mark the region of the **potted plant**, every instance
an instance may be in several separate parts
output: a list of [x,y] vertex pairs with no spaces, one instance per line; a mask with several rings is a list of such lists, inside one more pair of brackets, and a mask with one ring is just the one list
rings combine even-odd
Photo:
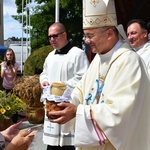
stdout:
[[25,111],[26,107],[26,104],[19,98],[15,95],[14,94],[10,94],[6,95],[6,93],[0,90],[0,130],[4,130],[6,128],[10,125],[12,124],[12,120],[11,119],[12,115],[13,115],[20,112]]

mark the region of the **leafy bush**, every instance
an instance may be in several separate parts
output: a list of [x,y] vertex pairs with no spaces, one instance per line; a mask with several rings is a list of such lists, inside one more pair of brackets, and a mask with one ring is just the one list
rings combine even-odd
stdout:
[[50,52],[53,50],[52,46],[46,46],[42,47],[38,49],[31,53],[31,54],[27,59],[24,65],[24,73],[22,74],[27,75],[31,75],[40,74],[42,72],[43,68],[43,66],[45,59],[49,53]]

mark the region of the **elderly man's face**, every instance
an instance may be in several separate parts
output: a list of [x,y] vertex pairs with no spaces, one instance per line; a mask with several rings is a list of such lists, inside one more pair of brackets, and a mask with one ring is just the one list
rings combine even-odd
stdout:
[[147,31],[142,29],[138,23],[134,23],[130,25],[127,29],[127,36],[131,46],[134,48],[137,48],[141,46],[146,43],[148,39],[147,35]]
[[90,29],[84,30],[84,33],[85,43],[89,45],[91,49],[92,52],[95,53],[104,54],[108,52],[107,49],[108,43],[107,38],[108,40],[107,31],[110,29],[107,27],[102,28]]

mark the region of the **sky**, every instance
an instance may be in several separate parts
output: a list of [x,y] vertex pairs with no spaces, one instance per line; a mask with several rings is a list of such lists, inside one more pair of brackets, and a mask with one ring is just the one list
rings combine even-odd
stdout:
[[3,0],[3,13],[4,29],[4,40],[8,39],[10,37],[22,37],[22,24],[21,24],[10,16],[15,15],[17,15],[17,9],[15,4],[15,0]]
[[[10,37],[20,37],[18,38],[22,37],[22,24],[17,21],[10,16],[15,15],[17,15],[17,8],[15,4],[15,0],[3,0],[3,13],[4,29],[4,40],[6,40]],[[24,32],[23,35],[25,36]]]

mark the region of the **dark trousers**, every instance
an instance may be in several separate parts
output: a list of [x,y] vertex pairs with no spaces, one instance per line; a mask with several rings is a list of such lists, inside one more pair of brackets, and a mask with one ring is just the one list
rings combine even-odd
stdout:
[[47,148],[47,150],[75,150],[75,147],[73,146],[62,146],[64,147],[56,146],[52,146],[48,145]]

